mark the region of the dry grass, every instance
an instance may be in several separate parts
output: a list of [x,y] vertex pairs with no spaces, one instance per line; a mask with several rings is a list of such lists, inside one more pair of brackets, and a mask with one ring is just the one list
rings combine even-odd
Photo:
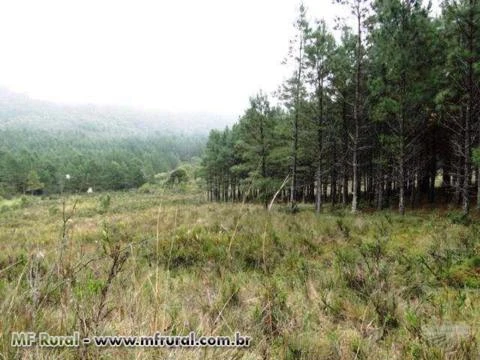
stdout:
[[[69,197],[65,209],[73,215],[66,223],[64,238],[62,199],[44,199],[32,198],[3,207],[0,218],[0,359],[310,359],[470,359],[479,357],[480,289],[480,232],[476,225],[453,224],[450,219],[426,212],[411,214],[403,218],[391,213],[353,216],[341,210],[319,216],[306,207],[294,216],[278,207],[268,214],[259,205],[208,204],[194,196],[127,193],[113,193],[109,204],[100,196]],[[252,338],[254,344],[248,349],[212,349],[82,348],[47,350],[36,348],[14,348],[10,346],[11,331],[47,331],[51,334],[65,335],[79,330],[83,336],[102,335],[149,335],[159,331],[166,334],[232,335],[237,331]],[[66,246],[60,255],[62,239]],[[463,329],[457,335],[450,329]]]

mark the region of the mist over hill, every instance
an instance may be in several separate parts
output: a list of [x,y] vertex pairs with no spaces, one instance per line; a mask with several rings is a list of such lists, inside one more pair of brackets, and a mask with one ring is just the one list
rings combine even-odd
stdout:
[[129,137],[150,135],[155,132],[166,134],[207,135],[210,130],[215,128],[220,129],[232,124],[235,119],[229,116],[202,112],[196,113],[177,113],[161,111],[148,111],[119,106],[94,105],[90,104],[84,105],[65,105],[33,99],[23,94],[15,93],[5,88],[0,87],[0,130],[28,129],[33,130],[45,130],[57,132],[75,132],[94,137]]
[[[208,133],[212,128],[223,128],[231,122],[229,118],[206,113],[178,114],[162,112],[144,111],[121,107],[92,105],[61,105],[38,100],[0,88],[0,197],[7,197],[17,193],[54,193],[62,191],[82,192],[91,187],[97,190],[119,190],[139,187],[146,182],[153,180],[155,174],[171,171],[185,163],[197,162],[203,151]],[[66,173],[70,181],[65,182]]]

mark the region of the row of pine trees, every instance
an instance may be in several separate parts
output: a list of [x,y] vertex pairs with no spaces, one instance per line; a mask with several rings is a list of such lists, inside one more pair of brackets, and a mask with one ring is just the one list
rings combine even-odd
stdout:
[[375,208],[396,207],[402,215],[406,208],[429,204],[449,203],[460,206],[467,214],[473,201],[480,205],[480,147],[480,0],[444,0],[437,16],[433,16],[430,7],[419,0],[338,0],[336,6],[349,8],[355,27],[339,26],[341,37],[338,42],[324,21],[308,22],[305,6],[301,5],[286,63],[292,70],[292,76],[283,83],[274,95],[276,105],[262,92],[251,98],[249,107],[235,125],[222,131],[215,130],[210,133],[203,160],[203,169],[209,197],[212,201],[261,201],[267,208],[272,200],[288,202],[294,210],[299,202],[312,202],[319,212],[325,203],[349,205],[354,212],[363,207]]

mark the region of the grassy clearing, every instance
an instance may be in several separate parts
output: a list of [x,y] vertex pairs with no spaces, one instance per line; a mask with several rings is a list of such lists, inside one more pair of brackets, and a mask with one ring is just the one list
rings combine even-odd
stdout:
[[[416,212],[404,217],[388,212],[353,216],[341,208],[318,216],[308,207],[293,216],[280,208],[268,214],[260,206],[206,203],[194,196],[129,193],[114,193],[67,198],[64,211],[62,199],[26,198],[14,206],[5,206],[0,216],[0,359],[156,359],[161,358],[196,359],[470,359],[479,357],[480,299],[480,227],[475,220],[467,226],[453,216],[447,217],[434,213]],[[14,348],[10,346],[11,331],[47,331],[51,334],[66,335],[79,330],[82,336],[103,335],[149,335],[159,331],[166,334],[233,335],[235,331],[252,337],[253,345],[248,349],[212,349],[82,348],[49,350],[35,348]]]

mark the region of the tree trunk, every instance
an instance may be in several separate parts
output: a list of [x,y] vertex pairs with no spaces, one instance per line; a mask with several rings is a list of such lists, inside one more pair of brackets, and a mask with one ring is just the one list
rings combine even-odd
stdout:
[[469,212],[469,208],[470,204],[469,199],[470,174],[470,114],[471,110],[469,104],[467,107],[467,112],[465,118],[465,123],[464,146],[464,167],[462,195],[462,211],[466,216]]
[[359,113],[360,103],[360,90],[361,68],[361,49],[362,43],[361,20],[360,2],[357,2],[356,8],[357,22],[357,42],[356,65],[356,75],[355,94],[353,114],[355,128],[354,133],[352,154],[353,186],[353,194],[351,210],[353,214],[357,211],[358,205],[358,156],[359,126],[360,117]]
[[303,37],[300,42],[299,51],[297,75],[296,91],[295,98],[295,108],[293,132],[292,157],[292,173],[291,192],[290,196],[291,208],[292,210],[296,208],[296,201],[297,179],[297,170],[298,134],[298,130],[300,111],[300,97],[302,73],[303,63]]
[[317,92],[318,119],[317,126],[318,155],[317,163],[317,167],[316,184],[317,188],[316,195],[316,211],[318,214],[321,210],[322,204],[322,162],[323,140],[322,128],[323,124],[323,81],[320,77],[321,75],[319,74],[319,82]]
[[[399,172],[399,213],[402,215],[406,214],[405,213],[405,181],[404,166],[403,161],[400,161]],[[403,154],[402,157],[403,159]]]
[[378,177],[377,192],[377,210],[382,210],[383,206],[383,175],[381,169],[380,172],[380,176]]

